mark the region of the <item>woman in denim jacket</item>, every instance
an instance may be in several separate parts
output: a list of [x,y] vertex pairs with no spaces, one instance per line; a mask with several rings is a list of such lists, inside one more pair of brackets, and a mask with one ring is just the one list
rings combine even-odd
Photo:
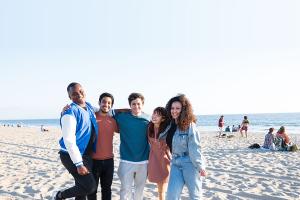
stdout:
[[196,118],[193,112],[191,104],[185,95],[179,95],[170,99],[166,106],[167,112],[172,120],[170,129],[169,129],[166,141],[172,153],[171,169],[167,193],[167,200],[179,200],[184,185],[187,186],[189,193],[189,199],[193,200],[197,199],[201,199],[202,193],[202,185],[201,176],[206,176],[206,173],[200,146],[200,135],[195,124]]

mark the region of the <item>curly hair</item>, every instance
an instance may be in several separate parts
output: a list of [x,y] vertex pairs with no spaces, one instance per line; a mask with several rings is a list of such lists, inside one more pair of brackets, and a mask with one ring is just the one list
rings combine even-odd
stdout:
[[[178,128],[182,131],[186,131],[189,127],[190,123],[194,122],[195,123],[197,119],[196,120],[196,116],[193,113],[192,105],[191,104],[188,98],[183,94],[180,94],[170,99],[167,104],[166,107],[167,112],[170,118],[172,118],[171,113],[171,108],[173,103],[176,102],[181,102],[179,103],[183,106],[182,107],[180,114],[178,118],[177,124]],[[174,119],[171,120],[174,121]]]

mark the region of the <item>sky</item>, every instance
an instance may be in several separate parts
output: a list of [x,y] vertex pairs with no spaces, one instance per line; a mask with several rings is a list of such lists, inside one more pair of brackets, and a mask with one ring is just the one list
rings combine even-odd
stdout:
[[132,92],[141,92],[145,97],[144,111],[150,114],[156,106],[164,106],[170,98],[180,93],[186,94],[193,106],[195,114],[232,114],[300,112],[300,97],[299,93],[300,79],[300,2],[296,0],[212,0],[208,1],[192,0],[153,0],[149,1],[143,0],[84,1],[70,0],[60,1],[56,0],[46,1],[31,0],[23,1],[12,0],[8,1],[0,0],[0,82],[1,88],[0,119],[29,119],[58,118],[62,107],[70,102],[65,88],[71,82],[80,82],[86,92],[88,101],[96,106],[100,93],[111,92],[115,98],[115,108],[128,107],[128,95]]

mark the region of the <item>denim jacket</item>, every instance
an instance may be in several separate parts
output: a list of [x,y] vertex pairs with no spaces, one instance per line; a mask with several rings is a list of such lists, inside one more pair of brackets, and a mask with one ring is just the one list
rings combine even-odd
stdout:
[[180,131],[177,127],[177,129],[174,134],[172,142],[172,155],[174,159],[174,157],[183,156],[189,156],[190,159],[192,163],[199,172],[202,168],[204,171],[205,167],[205,161],[204,157],[201,152],[200,139],[200,134],[197,128],[195,123],[191,123],[189,127],[186,131]]

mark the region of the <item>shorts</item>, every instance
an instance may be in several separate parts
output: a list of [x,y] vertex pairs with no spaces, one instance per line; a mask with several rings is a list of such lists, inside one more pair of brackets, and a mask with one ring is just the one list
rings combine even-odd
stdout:
[[243,130],[248,131],[248,127],[246,126],[242,126],[241,130]]

